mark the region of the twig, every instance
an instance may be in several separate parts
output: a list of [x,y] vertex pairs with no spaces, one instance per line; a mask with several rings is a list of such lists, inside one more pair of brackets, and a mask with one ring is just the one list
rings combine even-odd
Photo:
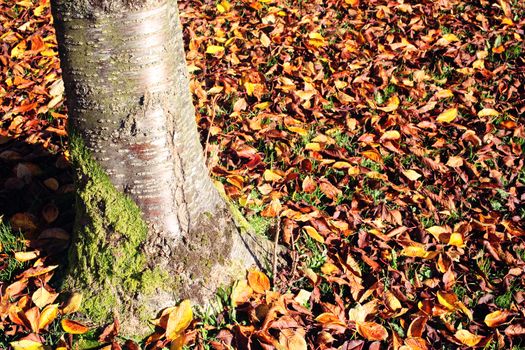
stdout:
[[276,233],[275,234],[274,243],[273,260],[272,273],[273,285],[275,286],[276,275],[277,271],[277,256],[278,244],[281,226],[281,220],[280,216],[278,216],[277,221]]
[[207,166],[209,170],[208,157],[208,154],[209,142],[211,131],[216,114],[215,109],[217,99],[219,95],[216,95],[212,100],[212,115],[209,126],[205,143],[204,153],[205,157],[205,162],[208,166]]

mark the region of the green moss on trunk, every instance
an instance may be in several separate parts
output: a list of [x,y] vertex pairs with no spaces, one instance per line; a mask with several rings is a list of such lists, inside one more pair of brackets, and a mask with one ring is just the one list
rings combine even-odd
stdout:
[[112,318],[113,313],[126,314],[137,295],[154,293],[156,286],[162,286],[170,282],[169,275],[157,269],[150,270],[147,266],[147,259],[141,249],[148,236],[148,225],[142,218],[141,211],[131,198],[116,189],[103,169],[99,166],[78,136],[72,136],[70,149],[71,157],[77,173],[77,215],[74,240],[70,249],[68,277],[66,281],[66,288],[78,290],[86,295],[83,311],[88,318],[96,322],[104,322]]

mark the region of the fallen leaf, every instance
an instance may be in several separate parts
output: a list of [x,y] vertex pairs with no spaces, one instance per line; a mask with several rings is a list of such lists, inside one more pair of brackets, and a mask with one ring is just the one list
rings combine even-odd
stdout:
[[368,340],[373,341],[377,341],[386,340],[388,337],[388,333],[386,329],[381,325],[377,323],[373,322],[356,322],[356,328],[359,334]]
[[247,277],[249,285],[253,290],[255,292],[260,294],[264,294],[266,291],[270,290],[270,281],[268,277],[263,273],[257,270],[250,270]]
[[40,317],[38,327],[39,330],[45,329],[49,324],[54,321],[58,314],[58,304],[53,304],[46,306],[42,311]]
[[455,333],[455,337],[463,344],[472,347],[478,344],[483,338],[483,336],[481,336],[473,334],[467,330],[459,330]]
[[61,313],[65,315],[74,313],[75,312],[79,310],[81,305],[82,301],[83,298],[81,293],[75,292],[69,298],[65,304],[62,308]]
[[68,319],[62,319],[61,321],[61,325],[63,329],[66,333],[73,334],[83,334],[89,331],[89,328],[81,323]]
[[504,310],[497,310],[493,312],[486,315],[484,321],[487,326],[492,328],[497,327],[506,322],[506,321],[509,316],[510,315],[508,311]]
[[458,109],[456,108],[451,108],[443,112],[437,117],[437,121],[440,122],[445,123],[449,123],[455,120],[458,114]]
[[172,341],[179,337],[184,330],[189,326],[193,319],[193,312],[191,306],[191,302],[187,299],[182,302],[170,312],[166,328],[166,340]]
[[324,243],[325,242],[324,237],[320,235],[314,227],[310,226],[304,226],[303,229],[307,234],[310,237],[316,241],[320,243]]
[[422,175],[415,171],[410,169],[411,170],[402,171],[403,175],[405,175],[409,180],[414,181],[418,180]]
[[211,45],[207,47],[206,52],[207,54],[211,54],[214,55],[218,53],[224,52],[225,48],[221,46]]

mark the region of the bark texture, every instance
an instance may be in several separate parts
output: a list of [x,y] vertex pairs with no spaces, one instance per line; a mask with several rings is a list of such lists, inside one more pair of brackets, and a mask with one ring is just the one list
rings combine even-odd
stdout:
[[52,0],[52,6],[69,109],[71,134],[71,155],[77,170],[78,185],[77,232],[71,251],[68,287],[83,291],[88,301],[85,310],[89,317],[104,322],[114,311],[126,320],[127,332],[145,333],[146,320],[162,308],[173,304],[181,298],[189,297],[198,302],[206,301],[221,284],[241,275],[247,266],[258,263],[256,256],[265,256],[269,247],[250,232],[240,235],[227,206],[215,189],[207,173],[199,140],[191,98],[176,0]]

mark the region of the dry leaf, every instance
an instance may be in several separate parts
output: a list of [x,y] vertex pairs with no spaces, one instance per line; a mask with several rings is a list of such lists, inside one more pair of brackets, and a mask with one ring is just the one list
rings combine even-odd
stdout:
[[191,306],[191,302],[188,300],[184,300],[176,307],[170,312],[166,328],[166,338],[170,341],[172,341],[179,337],[184,330],[189,326],[193,319],[193,312]]
[[458,330],[455,334],[455,336],[459,341],[465,345],[472,347],[478,344],[483,338],[483,336],[481,336],[473,334],[467,330]]
[[437,121],[443,123],[449,123],[455,120],[458,114],[458,109],[456,108],[451,108],[443,112],[437,117]]
[[270,290],[270,281],[268,277],[263,273],[259,271],[255,270],[250,270],[247,277],[249,285],[253,290],[255,292],[260,294],[264,294],[266,291]]
[[83,334],[89,331],[88,327],[76,321],[75,321],[68,319],[62,319],[61,322],[62,327],[65,332],[71,334]]
[[377,341],[386,340],[388,337],[388,333],[386,329],[381,325],[377,323],[373,322],[356,322],[356,328],[359,334],[368,340],[373,341]]

